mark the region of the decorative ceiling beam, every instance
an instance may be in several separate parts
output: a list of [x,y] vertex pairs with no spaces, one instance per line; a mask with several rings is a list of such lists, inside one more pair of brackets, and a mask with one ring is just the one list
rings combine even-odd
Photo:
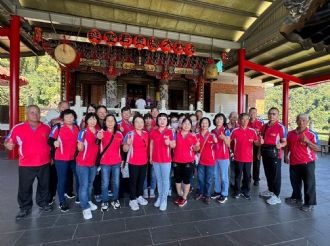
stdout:
[[248,17],[252,17],[257,18],[259,15],[253,12],[246,11],[219,5],[201,1],[197,0],[176,0],[176,2],[181,2],[185,4],[188,4],[203,8],[206,8],[219,11],[228,13],[236,15]]
[[[27,57],[36,56],[40,56],[44,55],[44,52],[40,52],[40,51],[37,53],[30,51],[26,51],[28,52],[22,52],[20,53],[20,57]],[[10,58],[10,54],[8,53],[9,54],[5,53],[1,53],[3,54],[0,54],[0,58]]]
[[42,22],[49,23],[53,23],[53,25],[66,25],[77,28],[81,27],[86,28],[96,28],[100,30],[105,31],[112,30],[118,32],[124,32],[126,31],[133,34],[141,34],[147,36],[155,36],[158,38],[165,38],[167,37],[174,40],[178,40],[206,45],[224,49],[237,49],[241,48],[241,44],[238,42],[231,41],[201,36],[196,35],[186,34],[175,32],[171,32],[163,30],[150,28],[124,24],[88,18],[79,17],[71,15],[53,13],[42,11],[23,8],[17,9],[17,14],[23,17],[32,21]]
[[0,42],[0,48],[1,48],[7,52],[10,52],[10,48],[4,44],[5,43]]
[[220,23],[201,19],[188,17],[164,12],[156,11],[149,9],[140,8],[135,6],[129,6],[122,4],[114,3],[106,1],[98,0],[77,0],[77,1],[89,4],[97,4],[97,5],[109,8],[122,10],[125,11],[144,14],[153,16],[157,17],[161,17],[165,18],[174,19],[178,21],[184,21],[200,25],[204,25],[214,27],[214,28],[230,30],[235,31],[244,31],[246,30],[242,27],[236,26],[228,24]]

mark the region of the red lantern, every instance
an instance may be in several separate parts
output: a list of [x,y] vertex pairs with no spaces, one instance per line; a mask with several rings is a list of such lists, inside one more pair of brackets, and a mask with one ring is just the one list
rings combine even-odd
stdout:
[[194,54],[195,50],[194,46],[190,43],[187,43],[184,49],[185,54],[189,57],[190,57]]
[[174,53],[179,56],[182,54],[183,54],[184,50],[184,47],[182,43],[180,42],[176,42],[175,44],[174,42],[173,49]]
[[221,55],[221,59],[223,63],[223,64],[227,62],[228,58],[228,54],[225,52],[224,51]]
[[166,54],[167,54],[172,51],[172,44],[171,40],[167,39],[166,39],[162,41],[160,45],[161,50]]
[[132,38],[130,34],[126,32],[124,33],[122,33],[119,38],[119,41],[122,46],[126,49],[132,44]]
[[42,29],[38,27],[35,27],[34,30],[34,36],[33,38],[34,42],[39,43],[42,41]]
[[148,43],[147,46],[148,44],[148,49],[152,52],[156,52],[159,47],[159,43],[154,36],[148,39]]
[[117,33],[112,32],[114,31],[109,31],[105,33],[104,34],[103,39],[108,45],[108,46],[112,47],[113,46],[118,42],[118,38],[116,34]]
[[140,50],[144,48],[145,46],[146,48],[146,44],[147,42],[145,37],[141,35],[138,35],[134,37],[133,42],[133,43],[138,50]]
[[92,29],[87,33],[87,37],[92,44],[95,45],[99,44],[100,43],[102,39],[102,34],[101,36],[100,30],[99,32],[96,28]]

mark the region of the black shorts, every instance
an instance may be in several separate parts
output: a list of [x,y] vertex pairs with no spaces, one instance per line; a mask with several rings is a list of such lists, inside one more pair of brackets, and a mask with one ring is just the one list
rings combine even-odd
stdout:
[[173,163],[174,173],[175,183],[179,183],[183,182],[185,184],[190,184],[190,180],[193,170],[194,166],[194,162],[191,162],[187,163]]

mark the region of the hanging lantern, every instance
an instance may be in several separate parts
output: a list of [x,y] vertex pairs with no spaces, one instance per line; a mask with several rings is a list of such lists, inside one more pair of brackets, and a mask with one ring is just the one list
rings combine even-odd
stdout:
[[227,62],[228,58],[228,56],[227,52],[223,52],[222,54],[221,52],[221,59],[223,64]]
[[130,34],[126,32],[124,33],[122,33],[119,38],[119,41],[122,46],[126,49],[132,44],[132,38]]
[[172,51],[172,44],[171,40],[167,39],[166,39],[162,41],[160,45],[161,50],[166,54],[167,54]]
[[107,31],[109,32],[104,33],[103,39],[107,44],[107,45],[111,47],[115,45],[118,41],[118,39],[117,34],[112,31]]
[[205,79],[210,82],[215,81],[217,80],[219,75],[216,64],[215,64],[213,59],[211,58],[208,59],[208,64],[205,69]]
[[194,54],[195,50],[194,46],[190,43],[187,43],[184,49],[185,54],[189,57],[190,57]]
[[173,46],[173,50],[175,54],[179,56],[183,54],[184,50],[184,47],[182,43],[178,41],[179,42],[175,42]]
[[87,37],[89,40],[94,46],[100,43],[102,39],[102,34],[101,36],[100,30],[99,32],[96,28],[92,29],[87,33]]
[[152,37],[148,39],[148,44],[147,42],[148,49],[152,52],[156,52],[159,47],[159,43],[155,37],[153,35]]
[[34,34],[33,38],[34,42],[39,43],[42,41],[42,29],[38,27],[35,27],[34,30]]
[[134,37],[133,42],[133,43],[138,50],[140,50],[144,48],[145,46],[146,48],[147,42],[147,41],[145,37],[141,35],[138,35]]

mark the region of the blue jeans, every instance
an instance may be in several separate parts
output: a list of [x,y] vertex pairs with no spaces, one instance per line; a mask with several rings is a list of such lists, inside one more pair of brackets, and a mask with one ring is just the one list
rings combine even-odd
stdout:
[[79,166],[79,163],[76,167],[76,170],[79,181],[79,192],[80,206],[83,210],[86,209],[90,208],[90,206],[88,202],[91,201],[92,194],[93,184],[96,174],[96,167],[94,166],[90,167],[84,166]]
[[110,176],[112,172],[112,183],[113,201],[118,200],[119,187],[120,177],[120,167],[121,163],[114,165],[101,165],[101,171],[102,183],[101,187],[102,191],[102,202],[108,202],[109,200],[108,191],[110,180]]
[[68,169],[71,168],[76,180],[75,184],[76,188],[76,192],[78,192],[79,188],[79,184],[78,179],[76,172],[76,164],[75,160],[66,161],[62,160],[55,160],[55,165],[57,173],[57,181],[58,179],[57,185],[57,189],[59,200],[60,204],[61,203],[65,202],[65,197],[64,197],[66,186],[67,181]]
[[170,188],[170,179],[171,167],[171,163],[161,163],[153,162],[153,166],[156,177],[157,183],[157,188],[160,200],[163,202],[167,200],[168,193]]
[[212,184],[214,176],[214,171],[215,167],[213,166],[207,166],[200,164],[198,166],[198,178],[200,190],[200,194],[204,195],[206,197],[210,197],[211,195]]
[[[152,169],[150,170],[151,172],[151,176],[150,189],[155,190],[156,186],[156,178],[153,165],[149,164],[148,163],[148,168]],[[145,176],[147,177],[145,178],[143,188],[144,190],[148,188],[148,184],[147,179],[148,179],[148,175]],[[147,173],[148,174],[148,170]]]
[[216,162],[214,174],[214,182],[215,182],[214,186],[214,190],[215,192],[227,197],[228,195],[229,181],[228,177],[229,159],[225,160],[216,160]]

